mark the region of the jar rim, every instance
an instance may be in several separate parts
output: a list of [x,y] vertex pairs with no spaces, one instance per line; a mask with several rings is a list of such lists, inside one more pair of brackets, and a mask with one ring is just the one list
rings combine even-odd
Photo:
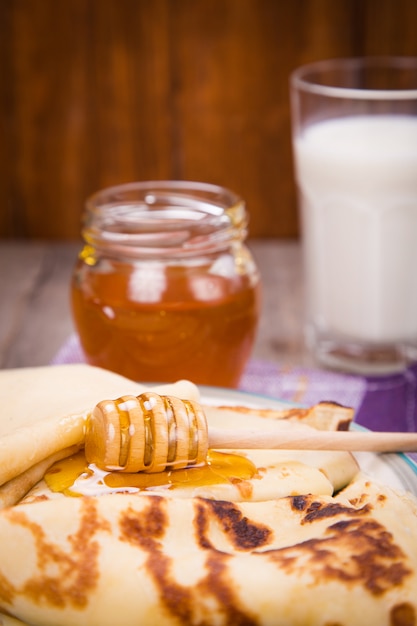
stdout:
[[152,191],[184,191],[209,198],[212,202],[221,200],[223,205],[226,203],[232,206],[243,201],[241,197],[229,188],[217,184],[188,180],[169,180],[167,179],[157,180],[137,181],[106,187],[93,193],[86,199],[86,208],[92,208],[103,202],[114,201],[121,201],[123,197],[136,192],[139,194],[148,193]]
[[234,240],[242,240],[246,237],[248,218],[244,201],[235,192],[215,184],[178,180],[161,180],[159,181],[139,181],[105,188],[91,195],[86,202],[85,224],[82,233],[85,240],[94,247],[130,256],[181,255],[215,251],[228,246]]

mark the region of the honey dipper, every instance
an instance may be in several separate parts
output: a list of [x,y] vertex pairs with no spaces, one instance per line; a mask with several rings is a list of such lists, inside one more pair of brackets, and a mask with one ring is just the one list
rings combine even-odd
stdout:
[[85,453],[87,462],[107,471],[115,470],[126,472],[158,472],[167,469],[179,469],[204,463],[209,448],[222,449],[248,449],[252,448],[283,449],[367,451],[382,452],[417,451],[417,433],[390,433],[359,431],[279,430],[271,422],[267,429],[241,429],[233,431],[209,430],[203,409],[197,402],[159,395],[153,392],[145,392],[138,396],[123,396],[116,400],[105,400],[98,403],[87,420],[85,440]]

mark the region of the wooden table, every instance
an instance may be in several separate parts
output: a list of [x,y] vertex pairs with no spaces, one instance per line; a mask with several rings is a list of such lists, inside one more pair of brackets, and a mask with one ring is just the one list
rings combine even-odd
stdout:
[[[0,242],[0,368],[47,365],[74,330],[69,305],[69,281],[80,244],[75,243],[20,242],[4,240]],[[302,328],[302,279],[300,246],[298,242],[272,239],[250,241],[250,245],[260,270],[263,282],[263,306],[258,335],[253,354],[254,358],[271,360],[290,365],[310,365],[310,358],[303,345]]]

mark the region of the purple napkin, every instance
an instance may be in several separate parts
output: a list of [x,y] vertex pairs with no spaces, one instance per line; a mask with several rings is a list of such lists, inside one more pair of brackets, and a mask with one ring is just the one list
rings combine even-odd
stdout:
[[333,401],[355,408],[355,419],[357,423],[376,431],[392,431],[413,432],[417,431],[417,364],[397,374],[388,376],[368,377],[336,373],[319,369],[287,368],[274,363],[259,361],[251,361],[241,382],[241,389],[308,405],[325,400]]
[[[357,423],[377,431],[394,431],[413,432],[417,431],[417,364],[395,375],[375,377],[356,376],[332,372],[326,370],[288,367],[284,365],[262,360],[251,360],[248,365],[239,386],[241,390],[301,404],[309,405],[325,400],[337,402],[355,409],[355,419]],[[53,359],[52,364],[75,363],[86,362],[77,335],[72,335]]]

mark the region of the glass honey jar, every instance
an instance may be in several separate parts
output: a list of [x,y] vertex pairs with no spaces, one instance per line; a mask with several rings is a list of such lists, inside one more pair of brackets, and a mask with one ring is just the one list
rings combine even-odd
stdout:
[[149,181],[125,184],[99,191],[87,200],[82,231],[84,243],[72,275],[71,296],[73,318],[87,362],[142,382],[169,382],[184,378],[201,385],[236,387],[251,353],[255,337],[260,307],[260,276],[254,260],[246,245],[248,217],[244,201],[228,189],[204,183],[181,181]]

